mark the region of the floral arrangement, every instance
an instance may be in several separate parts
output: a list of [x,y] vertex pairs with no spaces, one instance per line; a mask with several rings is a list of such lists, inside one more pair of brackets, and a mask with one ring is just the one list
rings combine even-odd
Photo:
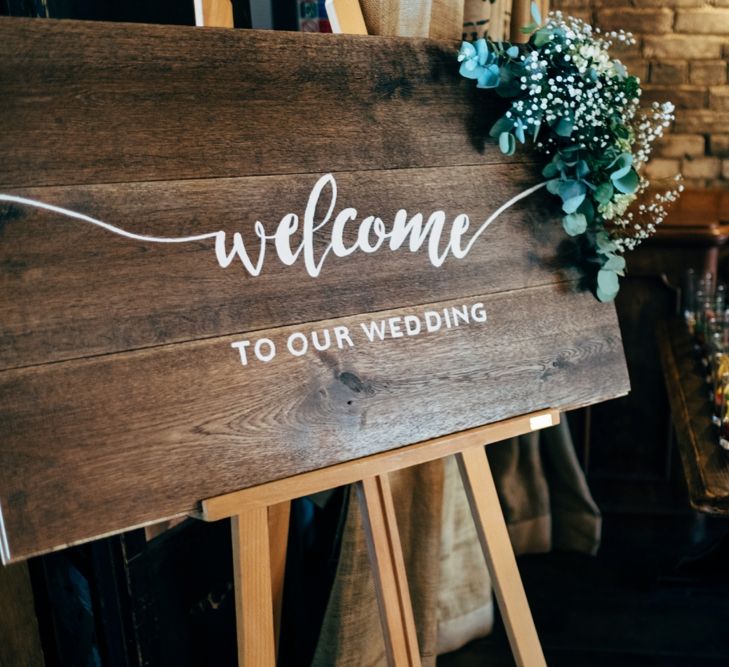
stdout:
[[526,44],[486,41],[464,42],[458,55],[461,76],[476,80],[478,88],[493,89],[498,95],[513,100],[508,110],[493,126],[490,133],[504,154],[513,155],[518,143],[532,142],[549,160],[543,170],[544,186],[561,200],[564,232],[579,239],[585,262],[595,269],[595,292],[600,301],[612,301],[619,290],[619,277],[624,275],[626,264],[623,254],[651,235],[666,215],[666,205],[675,200],[684,186],[678,184],[662,194],[647,195],[648,182],[641,171],[649,157],[653,143],[674,120],[672,103],[654,104],[648,109],[640,109],[640,81],[607,53],[614,42],[635,43],[632,35],[623,31],[602,33],[581,20],[552,11],[543,25],[535,4],[531,4],[534,23],[521,30],[530,36]]

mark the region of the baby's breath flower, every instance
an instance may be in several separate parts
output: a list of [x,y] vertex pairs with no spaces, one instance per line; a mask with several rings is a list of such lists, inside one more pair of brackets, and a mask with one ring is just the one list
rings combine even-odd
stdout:
[[511,108],[492,128],[492,136],[497,137],[504,152],[513,153],[517,142],[532,141],[549,160],[544,172],[550,192],[560,197],[564,213],[563,224],[568,235],[588,234],[587,239],[600,265],[597,294],[602,301],[611,299],[617,291],[617,274],[621,276],[626,262],[619,255],[635,247],[654,232],[666,216],[666,206],[677,198],[682,188],[679,183],[667,192],[640,203],[645,198],[648,185],[643,168],[650,156],[652,147],[674,120],[674,106],[670,103],[653,103],[649,108],[640,109],[640,79],[629,74],[623,64],[609,55],[613,43],[635,44],[634,36],[622,30],[603,32],[576,18],[566,16],[558,11],[549,14],[545,24],[534,31],[526,45],[484,43],[469,52],[471,61],[461,67],[489,66],[492,53],[500,74],[493,85],[503,97],[512,98]]

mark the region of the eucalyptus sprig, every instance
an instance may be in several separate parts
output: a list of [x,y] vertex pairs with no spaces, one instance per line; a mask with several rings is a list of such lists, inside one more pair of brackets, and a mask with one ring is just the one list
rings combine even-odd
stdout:
[[543,170],[547,190],[561,199],[563,229],[570,236],[583,236],[590,260],[596,264],[595,294],[602,302],[614,299],[619,289],[619,276],[624,276],[626,265],[623,253],[653,233],[666,214],[665,204],[676,199],[683,187],[679,186],[653,198],[649,203],[638,203],[637,210],[627,210],[649,186],[641,171],[650,154],[652,144],[673,121],[674,106],[669,102],[640,111],[640,81],[607,52],[614,42],[635,43],[632,35],[623,31],[602,33],[582,21],[553,11],[543,24],[536,5],[532,4],[533,23],[522,30],[530,37],[525,45],[479,39],[474,43],[464,42],[458,55],[461,76],[475,80],[478,88],[491,89],[501,96],[512,100],[509,110],[493,125],[490,132],[504,154],[513,155],[518,144],[533,143],[549,160]]

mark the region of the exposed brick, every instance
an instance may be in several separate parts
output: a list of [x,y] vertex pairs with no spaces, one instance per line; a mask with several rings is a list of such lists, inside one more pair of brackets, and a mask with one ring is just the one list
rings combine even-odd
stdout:
[[695,61],[690,64],[690,81],[693,84],[710,85],[721,85],[727,82],[727,62],[723,60],[707,60],[705,61]]
[[664,36],[645,36],[644,41],[644,57],[654,59],[687,59],[691,60],[708,59],[721,59],[722,47],[725,40],[719,37],[701,37],[682,35],[666,35]]
[[633,57],[621,57],[620,59],[622,63],[626,68],[629,74],[639,78],[641,82],[645,82],[649,80],[649,64],[645,60]]
[[699,157],[701,158],[686,159],[682,160],[681,171],[686,178],[700,178],[713,179],[718,177],[721,172],[721,159],[714,157]]
[[698,157],[704,155],[705,151],[705,141],[703,135],[695,134],[668,134],[661,139],[655,146],[656,155],[669,158],[682,158],[686,156]]
[[686,189],[703,189],[707,188],[711,180],[703,179],[689,179],[684,177],[682,183]]
[[602,9],[597,12],[597,24],[604,30],[618,30],[622,29],[636,33],[662,34],[670,32],[673,24],[673,11],[666,9],[643,9],[620,8],[616,9]]
[[642,40],[638,37],[635,38],[636,43],[631,45],[616,41],[610,49],[610,53],[612,57],[616,57],[622,60],[626,58],[642,58],[643,47]]
[[713,134],[710,138],[710,154],[717,157],[729,158],[729,134]]
[[[729,112],[729,86],[719,86],[710,88],[709,108],[719,111]],[[726,118],[727,127],[729,128],[729,113],[727,113]]]
[[728,123],[726,112],[707,109],[695,109],[697,110],[685,111],[680,110],[677,114],[674,126],[675,131],[679,133],[721,133],[726,132]]
[[663,60],[651,63],[650,68],[650,80],[651,84],[676,85],[686,83],[688,76],[688,65],[687,61]]
[[592,15],[592,11],[588,9],[572,9],[567,12],[569,16],[582,20],[589,24],[593,24]]
[[595,2],[588,0],[555,0],[552,4],[551,8],[557,10],[562,10],[564,11],[576,8],[590,8],[595,5]]
[[681,10],[677,13],[675,27],[676,32],[681,32],[707,34],[729,34],[729,9],[709,8],[697,9]]
[[645,167],[646,176],[650,180],[659,180],[672,178],[680,172],[680,161],[677,159],[671,159],[653,158]]
[[673,103],[677,109],[701,109],[707,106],[708,97],[706,88],[685,86],[665,87],[649,85],[644,87],[641,101],[642,105],[654,102],[661,102],[669,101]]

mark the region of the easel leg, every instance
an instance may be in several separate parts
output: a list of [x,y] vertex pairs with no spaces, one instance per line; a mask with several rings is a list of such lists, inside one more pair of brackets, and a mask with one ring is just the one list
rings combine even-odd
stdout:
[[271,570],[274,631],[275,629],[275,641],[276,655],[278,655],[284,587],[291,502],[287,501],[268,507],[268,518]]
[[421,662],[409,590],[406,577],[401,544],[388,477],[384,474],[364,479],[356,484],[357,497],[361,508],[369,555],[373,573],[385,640],[388,662],[392,666],[420,667]]
[[275,654],[272,597],[271,568],[267,507],[259,506],[248,510],[231,518],[238,649],[238,667],[275,667]]
[[499,606],[516,663],[520,667],[538,667],[546,664],[528,604],[501,509],[484,447],[472,447],[456,455],[458,464],[484,554],[488,565]]

